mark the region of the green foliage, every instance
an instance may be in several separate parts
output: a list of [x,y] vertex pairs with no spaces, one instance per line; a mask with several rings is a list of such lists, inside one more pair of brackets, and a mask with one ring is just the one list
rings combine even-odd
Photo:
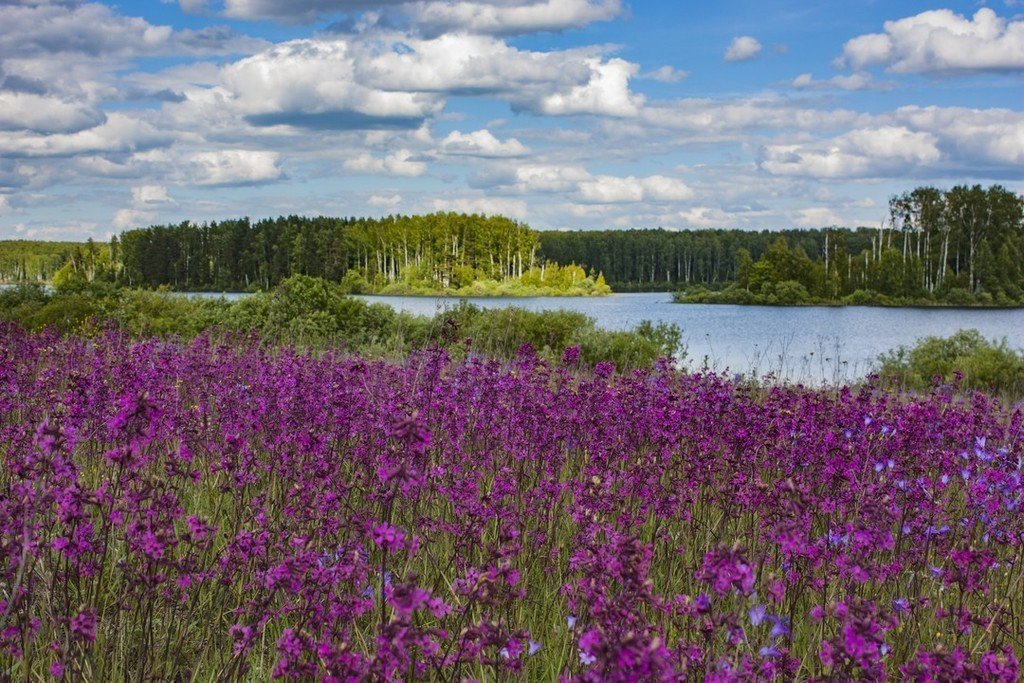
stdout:
[[51,281],[56,273],[68,260],[71,254],[77,249],[81,249],[84,245],[76,242],[59,242],[24,240],[2,240],[0,244],[0,283],[38,283]]
[[683,354],[680,331],[676,326],[645,321],[633,331],[606,331],[597,328],[593,319],[581,313],[562,311],[534,312],[516,308],[486,309],[463,302],[452,310],[431,318],[399,313],[386,304],[371,304],[346,295],[346,286],[310,276],[294,275],[269,292],[257,293],[229,302],[222,298],[197,297],[163,290],[112,289],[99,283],[51,292],[33,284],[0,290],[0,320],[13,321],[32,331],[51,326],[63,332],[90,333],[111,323],[134,335],[176,335],[189,338],[208,330],[255,332],[268,342],[317,348],[338,347],[354,349],[368,355],[402,357],[414,349],[440,345],[454,355],[478,353],[503,359],[513,358],[524,344],[533,348],[543,359],[558,363],[566,348],[579,345],[584,362],[613,361],[621,370],[649,365],[662,356]]
[[1010,348],[1006,340],[988,341],[977,330],[960,330],[949,338],[929,337],[920,340],[911,348],[901,347],[879,357],[879,375],[883,383],[922,391],[934,386],[936,381],[956,384],[966,389],[987,391],[1017,399],[1024,396],[1024,353]]

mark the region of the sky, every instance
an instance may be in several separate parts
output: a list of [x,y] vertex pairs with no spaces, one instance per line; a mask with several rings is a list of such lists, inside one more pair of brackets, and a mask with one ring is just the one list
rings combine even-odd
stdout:
[[889,197],[921,185],[996,184],[1024,193],[1024,0],[968,2],[737,0],[390,0],[153,0],[112,3],[65,0],[0,0],[0,239],[104,239],[125,229],[156,224],[284,215],[376,216],[451,210],[508,215],[539,229],[688,228],[784,229],[793,227],[878,226],[886,217]]

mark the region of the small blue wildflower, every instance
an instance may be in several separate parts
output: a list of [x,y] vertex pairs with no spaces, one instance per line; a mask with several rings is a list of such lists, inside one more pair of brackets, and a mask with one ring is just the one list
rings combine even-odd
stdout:
[[531,639],[528,643],[528,655],[532,656],[542,649],[543,646],[542,643],[535,641]]
[[759,651],[759,656],[766,658],[776,657],[780,655],[780,651],[774,647],[762,647]]
[[898,598],[893,601],[893,605],[894,609],[897,613],[906,613],[909,609],[909,601],[904,598]]
[[770,618],[772,622],[772,627],[769,636],[773,638],[783,637],[789,635],[790,631],[788,618],[773,615]]
[[581,664],[586,665],[591,665],[596,661],[596,657],[581,650],[579,652],[579,660]]
[[748,616],[751,624],[756,627],[760,625],[765,618],[766,614],[765,606],[758,604],[748,610]]
[[499,650],[499,655],[506,659],[509,659],[511,655],[510,654],[507,648],[508,647],[504,647]]
[[567,618],[567,626],[569,630],[573,629],[578,619],[574,616],[570,615]]

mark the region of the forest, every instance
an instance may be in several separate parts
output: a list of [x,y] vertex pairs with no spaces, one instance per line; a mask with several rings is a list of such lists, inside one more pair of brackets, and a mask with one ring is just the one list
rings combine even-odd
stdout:
[[680,290],[684,301],[785,304],[823,302],[872,303],[940,302],[1015,305],[1024,297],[1024,198],[997,185],[987,188],[958,186],[947,191],[923,186],[890,198],[887,219],[877,228],[830,228],[780,231],[704,230],[674,232],[666,230],[622,230],[541,233],[541,255],[555,260],[575,262],[601,271],[616,291]]
[[413,294],[439,292],[478,293],[522,293],[601,294],[609,291],[600,276],[568,263],[562,266],[540,258],[538,234],[525,225],[507,218],[453,213],[438,213],[418,216],[390,216],[380,219],[289,216],[253,222],[246,218],[198,225],[190,222],[127,231],[112,247],[115,262],[120,264],[119,279],[131,286],[154,287],[165,285],[180,291],[270,289],[291,275],[306,275],[344,283],[353,293]]
[[74,253],[84,247],[81,243],[28,240],[0,240],[0,282],[12,283],[23,282],[46,282],[52,280],[57,271],[68,262]]

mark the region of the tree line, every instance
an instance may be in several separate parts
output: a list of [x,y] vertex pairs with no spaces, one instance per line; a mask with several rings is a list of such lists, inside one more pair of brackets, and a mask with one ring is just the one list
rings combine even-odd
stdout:
[[833,301],[853,296],[862,303],[880,296],[899,299],[1014,304],[1024,299],[1024,198],[998,185],[989,187],[960,185],[944,191],[933,187],[920,187],[891,198],[888,215],[879,227],[837,228],[780,231],[704,230],[674,232],[665,230],[627,230],[540,233],[542,257],[570,261],[601,270],[615,290],[696,290],[699,300],[709,300],[703,293],[730,290],[725,299],[742,303],[795,303],[801,301]]
[[527,226],[509,218],[451,213],[438,213],[418,216],[389,216],[381,219],[286,216],[253,222],[246,218],[199,224],[189,222],[131,230],[122,234],[116,249],[124,270],[120,276],[128,285],[150,287],[164,285],[183,290],[226,290],[269,289],[292,275],[306,275],[334,281],[362,279],[375,288],[400,281],[432,284],[442,288],[457,288],[474,280],[517,278],[539,264],[537,234]]

